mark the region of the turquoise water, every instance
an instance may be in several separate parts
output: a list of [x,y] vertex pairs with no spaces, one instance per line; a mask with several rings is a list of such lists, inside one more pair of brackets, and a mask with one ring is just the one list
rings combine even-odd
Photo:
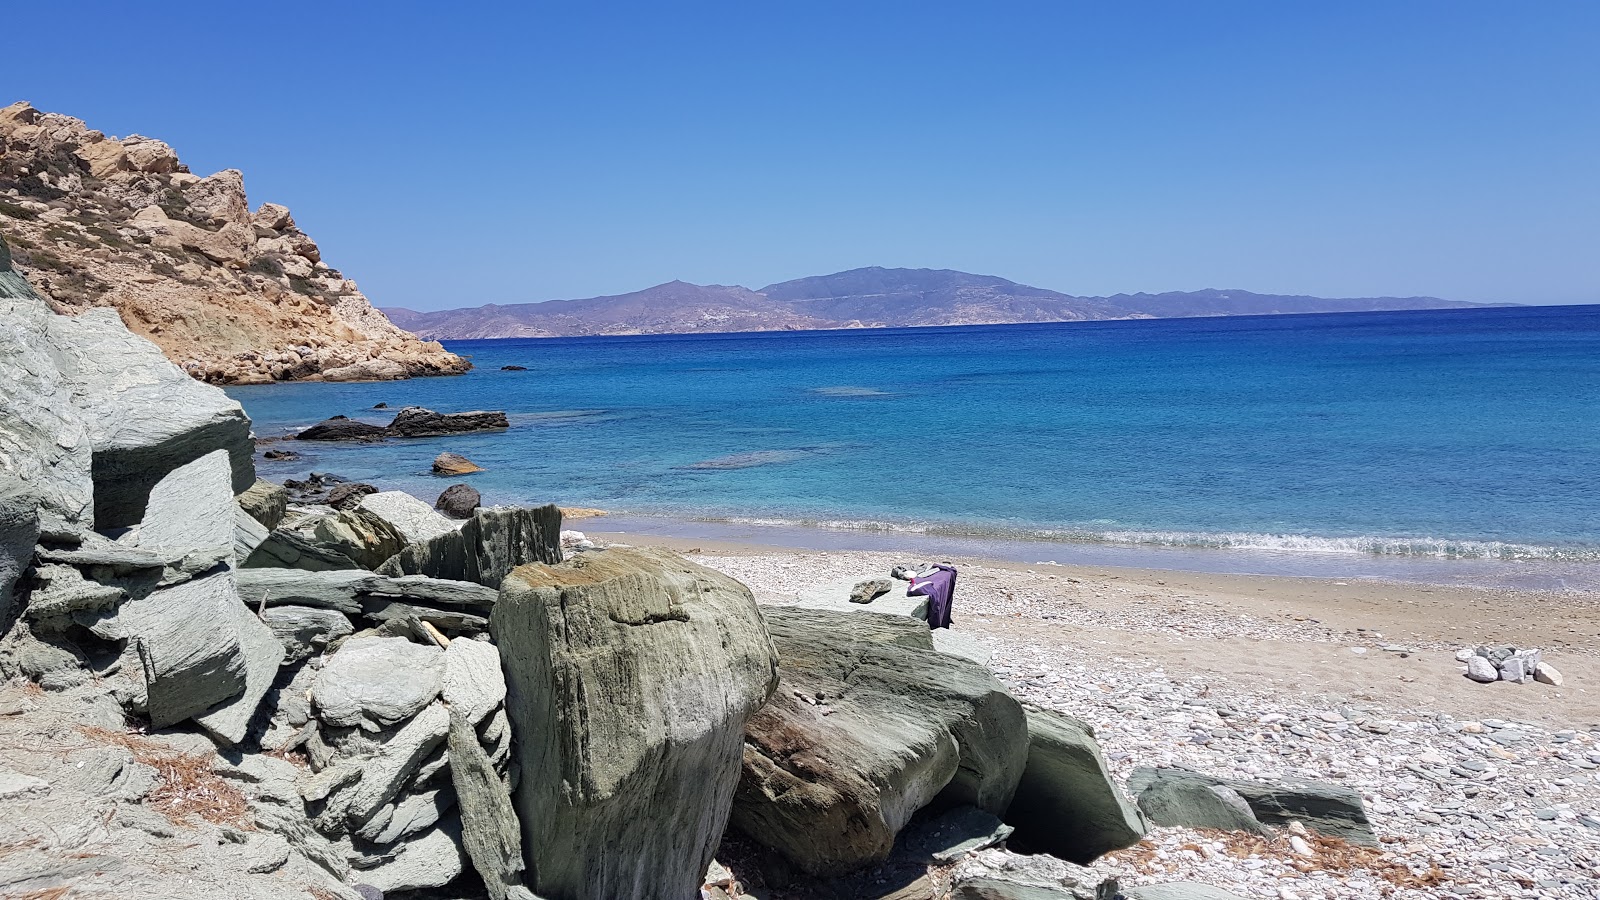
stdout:
[[[1250,570],[1337,558],[1356,575],[1359,559],[1544,564],[1568,585],[1600,567],[1600,306],[1580,306],[798,333],[452,342],[479,367],[465,377],[376,384],[297,384],[234,388],[262,437],[286,433],[336,413],[386,423],[375,403],[424,405],[438,410],[505,409],[514,426],[506,433],[359,446],[295,444],[302,462],[261,466],[268,478],[325,470],[433,496],[445,483],[428,475],[428,463],[442,449],[463,453],[489,470],[471,478],[489,502],[558,501],[740,536],[765,528],[833,529],[861,535],[956,538],[1025,547],[1009,555],[1062,560],[1176,548],[1186,560],[1214,551]],[[1157,565],[1174,558],[1157,554],[1128,564]]]

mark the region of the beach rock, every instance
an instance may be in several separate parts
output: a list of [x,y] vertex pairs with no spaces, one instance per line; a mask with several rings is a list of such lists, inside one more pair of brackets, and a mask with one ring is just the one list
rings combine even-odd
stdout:
[[743,835],[775,849],[806,873],[836,876],[886,859],[897,835],[917,810],[929,805],[969,805],[999,816],[1009,807],[1028,758],[1028,726],[1023,710],[986,669],[967,660],[933,652],[925,625],[905,617],[767,606],[763,612],[780,657],[780,685],[771,702],[753,717],[747,730],[742,777],[731,822]]
[[363,568],[376,569],[407,546],[404,536],[384,519],[359,508],[339,510],[335,515],[319,519],[313,528],[312,537],[316,545],[352,560]]
[[510,426],[504,411],[477,411],[454,413],[438,413],[422,407],[408,406],[399,411],[387,429],[389,434],[401,437],[433,437],[505,429]]
[[[438,697],[443,683],[443,653],[439,648],[414,643],[403,638],[381,637],[360,637],[347,640],[322,668],[311,688],[311,698],[319,718],[328,725],[375,730],[404,721],[416,715]],[[445,734],[442,725],[438,735]]]
[[443,821],[431,831],[398,845],[398,854],[391,860],[360,872],[357,877],[381,892],[380,897],[395,893],[442,887],[454,880],[464,871],[465,860],[463,854],[459,829],[456,823]]
[[465,457],[454,453],[445,452],[439,454],[432,463],[432,474],[440,476],[463,475],[483,471],[483,469]]
[[452,707],[450,729],[447,741],[452,783],[458,797],[463,849],[480,875],[491,900],[514,900],[531,898],[523,884],[525,865],[521,825],[509,791],[497,773],[491,759],[480,744],[474,724]]
[[463,484],[456,484],[445,489],[436,500],[435,509],[453,519],[469,519],[480,508],[482,501],[480,493],[469,485]]
[[506,682],[502,671],[499,650],[490,642],[469,640],[455,640],[445,647],[442,692],[446,705],[453,715],[459,716],[475,727],[490,715],[504,701],[506,694]]
[[[1268,825],[1286,826],[1295,821],[1316,832],[1366,846],[1377,846],[1377,841],[1367,817],[1360,794],[1346,787],[1307,780],[1285,780],[1273,783],[1221,779],[1177,767],[1145,768],[1135,768],[1128,781],[1129,789],[1139,795],[1142,810],[1144,793],[1155,785],[1180,783],[1230,788],[1245,800],[1257,820]],[[1144,810],[1154,824],[1163,824],[1148,810]]]
[[456,807],[455,793],[447,788],[413,793],[401,792],[393,803],[388,804],[358,829],[354,834],[374,844],[388,845],[420,833],[432,827]]
[[357,569],[318,572],[279,568],[240,569],[238,580],[240,595],[248,607],[254,608],[265,599],[271,609],[283,605],[300,605],[340,611],[348,615],[366,614],[384,602],[395,601],[487,615],[497,597],[497,590],[477,584],[415,576],[388,577]]
[[242,564],[242,571],[254,568],[294,569],[316,572],[346,570],[366,570],[361,564],[343,553],[314,541],[289,528],[280,528],[271,532],[251,553]]
[[380,517],[400,532],[408,544],[439,536],[460,527],[460,520],[448,519],[423,501],[400,490],[369,494],[361,498],[360,508]]
[[563,557],[559,540],[561,521],[559,509],[552,504],[541,507],[496,508],[480,510],[459,529],[407,546],[376,569],[380,575],[420,575],[456,581],[467,581],[497,588],[506,574],[518,566],[531,563],[560,563]]
[[889,578],[878,578],[860,581],[852,587],[848,599],[850,603],[866,604],[891,591],[894,584]]
[[1520,684],[1527,680],[1530,675],[1526,668],[1525,660],[1519,656],[1512,656],[1502,662],[1498,674],[1500,680]]
[[353,627],[347,616],[335,610],[303,606],[285,605],[270,608],[263,613],[263,621],[284,648],[284,664],[294,664],[321,652],[332,642],[353,633]]
[[1152,824],[1163,827],[1198,828],[1245,832],[1262,835],[1269,834],[1268,830],[1257,818],[1244,798],[1229,786],[1188,779],[1160,779],[1141,786],[1137,797],[1138,807]]
[[334,486],[328,493],[325,504],[337,510],[353,509],[358,506],[366,495],[377,493],[377,488],[369,484],[357,482],[344,482]]
[[1479,655],[1474,655],[1467,660],[1466,677],[1476,682],[1483,683],[1490,683],[1499,680],[1499,673],[1494,664],[1486,657]]
[[1534,671],[1533,676],[1535,680],[1541,683],[1554,686],[1561,686],[1563,682],[1563,676],[1554,666],[1545,662],[1540,662]]
[[248,559],[270,536],[269,530],[241,507],[236,507],[234,517],[233,558],[240,562]]
[[195,716],[195,721],[221,746],[231,746],[243,740],[250,724],[267,692],[271,689],[285,655],[285,648],[270,628],[240,603],[234,601],[226,611],[237,637],[244,664],[244,686],[239,696],[226,701],[202,714]]
[[242,492],[254,482],[253,451],[249,422],[239,404],[214,387],[197,382],[168,361],[154,344],[129,332],[113,310],[95,308],[77,316],[54,316],[48,322],[52,354],[71,393],[72,402],[87,427],[91,451],[95,526],[102,529],[134,525],[144,518],[146,500],[152,487],[170,472],[218,449],[228,452],[233,493]]
[[231,557],[237,525],[237,507],[234,498],[230,460],[226,451],[218,450],[173,470],[152,487],[149,493],[143,520],[139,525],[138,540],[141,549],[166,548],[182,553],[196,551],[218,553]]
[[1131,900],[1244,900],[1239,895],[1208,884],[1193,882],[1176,882],[1156,885],[1130,886],[1122,889],[1122,894]]
[[443,744],[449,729],[449,716],[442,704],[432,703],[383,741],[376,754],[364,755],[344,761],[358,769],[360,777],[331,792],[322,813],[318,817],[318,824],[326,829],[357,831],[381,812],[420,771],[423,766]]
[[389,435],[386,427],[352,420],[342,415],[324,420],[296,434],[294,439],[313,441],[338,441],[371,442],[380,441]]
[[234,610],[239,604],[232,573],[226,571],[154,591],[120,605],[115,615],[95,622],[89,629],[103,639],[127,641],[137,653],[144,696],[142,704],[154,728],[165,728],[238,697],[245,691],[247,662],[241,644]]
[[291,461],[300,459],[299,453],[291,450],[274,449],[265,450],[262,455],[264,459],[276,461]]
[[[0,482],[0,630],[11,624],[15,608],[14,593],[17,583],[32,561],[34,547],[39,536],[38,496],[19,481],[11,481]],[[0,459],[5,455],[0,450]]]
[[316,506],[326,506],[332,491],[341,484],[349,483],[349,479],[330,473],[311,472],[304,480],[286,479],[283,485],[288,494],[289,504],[305,507]]
[[288,491],[280,485],[258,478],[251,486],[237,496],[237,501],[240,507],[269,531],[276,528],[282,523],[287,509]]
[[1028,846],[1084,866],[1105,853],[1131,846],[1142,840],[1146,830],[1138,811],[1122,797],[1110,776],[1091,729],[1085,723],[1059,713],[1031,707],[1026,710],[1029,740],[1027,763],[1005,820],[1017,828],[1016,840]]
[[522,566],[506,578],[490,621],[508,683],[507,702],[521,777],[514,797],[535,892],[567,900],[600,900],[617,897],[674,900],[696,896],[723,832],[737,782],[746,720],[769,698],[776,680],[774,651],[752,597],[743,584],[665,551],[651,549],[586,552],[565,563]]

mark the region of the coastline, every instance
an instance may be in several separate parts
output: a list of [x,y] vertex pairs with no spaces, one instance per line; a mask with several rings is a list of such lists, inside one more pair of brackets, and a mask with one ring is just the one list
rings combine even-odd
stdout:
[[[1208,678],[1247,682],[1283,698],[1330,692],[1349,702],[1361,695],[1421,714],[1446,713],[1463,717],[1491,716],[1542,723],[1551,727],[1600,728],[1600,693],[1584,687],[1600,683],[1600,656],[1594,645],[1600,630],[1600,593],[1491,588],[1387,581],[1185,571],[1086,565],[1041,565],[955,553],[947,558],[962,571],[956,606],[956,626],[993,649],[1013,642],[1068,647],[1105,640],[1129,656]],[[762,603],[784,603],[805,586],[846,577],[884,575],[892,565],[924,558],[917,553],[856,549],[808,549],[607,529],[604,519],[582,519],[567,524],[602,543],[665,547],[745,581]],[[1460,677],[1455,650],[1484,643],[1544,648],[1567,677],[1569,687],[1478,685]]]

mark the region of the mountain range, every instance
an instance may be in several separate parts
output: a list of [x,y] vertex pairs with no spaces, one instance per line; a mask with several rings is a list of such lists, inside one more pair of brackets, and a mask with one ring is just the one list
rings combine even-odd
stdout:
[[1073,296],[996,277],[948,270],[869,267],[782,282],[753,290],[741,286],[701,285],[675,281],[622,295],[422,312],[403,308],[381,309],[398,326],[428,339],[463,339],[971,325],[1146,318],[1459,308],[1489,305],[1427,297],[1323,298],[1308,296],[1259,294],[1238,290],[1119,294],[1108,297]]

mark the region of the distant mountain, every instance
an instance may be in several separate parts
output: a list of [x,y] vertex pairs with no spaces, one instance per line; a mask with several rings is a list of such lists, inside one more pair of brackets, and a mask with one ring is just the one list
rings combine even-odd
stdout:
[[449,339],[755,331],[873,327],[906,327],[1174,317],[1454,308],[1486,305],[1426,297],[1330,299],[1302,296],[1267,295],[1235,290],[1125,294],[1108,297],[1078,297],[994,277],[947,270],[870,267],[782,282],[754,291],[739,286],[699,285],[676,281],[624,295],[425,312],[390,307],[383,310],[396,325],[430,339]]

